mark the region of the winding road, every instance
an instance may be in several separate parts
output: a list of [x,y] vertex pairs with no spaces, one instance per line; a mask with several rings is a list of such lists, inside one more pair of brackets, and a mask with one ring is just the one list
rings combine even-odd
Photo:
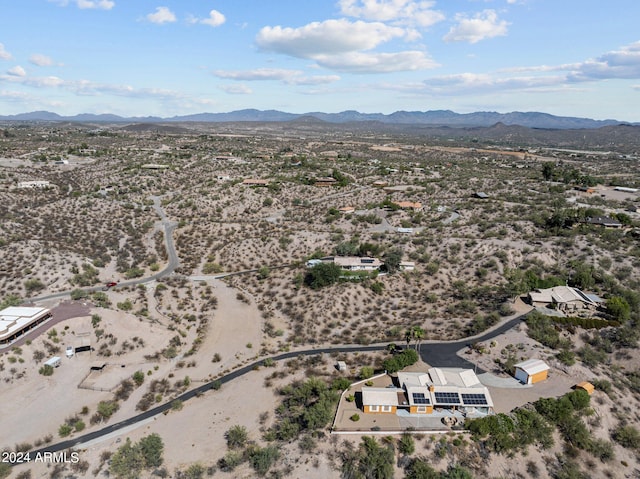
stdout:
[[[46,452],[57,452],[72,448],[77,448],[81,445],[108,435],[141,422],[168,411],[172,408],[173,402],[177,400],[184,402],[221,386],[252,371],[263,364],[266,358],[262,358],[216,379],[184,393],[169,401],[123,421],[109,425],[103,428],[69,440],[63,441],[30,452],[34,455]],[[428,342],[423,343],[420,348],[421,359],[426,363],[435,367],[447,367],[474,368],[473,364],[458,356],[457,352],[468,345],[470,341],[477,342],[486,341],[498,336],[519,324],[528,313],[524,313],[495,327],[489,331],[476,336],[454,341]],[[320,354],[379,351],[385,349],[388,343],[380,343],[371,345],[348,345],[293,351],[269,357],[275,361],[281,361],[298,357]],[[485,372],[479,369],[478,372]]]
[[[108,435],[146,420],[170,410],[174,401],[178,400],[184,402],[227,383],[252,371],[268,358],[263,358],[227,374],[217,379],[190,390],[167,402],[120,422],[108,425],[96,431],[32,451],[31,454],[62,451],[71,448],[76,448],[81,445]],[[489,340],[507,331],[520,323],[527,313],[515,317],[476,336],[454,341],[425,341],[419,347],[421,359],[430,366],[445,367],[474,368],[473,364],[456,354],[471,342],[480,342]],[[117,287],[148,283],[172,274],[179,264],[172,234],[178,223],[170,221],[166,216],[161,206],[160,197],[153,198],[155,210],[160,217],[164,229],[165,243],[168,256],[168,264],[163,270],[151,276],[119,283]],[[294,351],[283,353],[269,358],[275,361],[281,361],[302,356],[321,354],[377,351],[384,350],[389,343],[380,343],[371,345],[346,345]],[[28,300],[33,302],[48,300],[68,296],[70,292],[61,292]],[[87,291],[97,291],[102,287],[87,288]]]

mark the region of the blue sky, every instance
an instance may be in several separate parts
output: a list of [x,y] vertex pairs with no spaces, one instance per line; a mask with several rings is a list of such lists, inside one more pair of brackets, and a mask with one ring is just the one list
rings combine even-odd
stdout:
[[477,111],[540,111],[561,115],[640,122],[640,4],[639,0],[317,0],[0,0],[0,115],[47,109],[65,115],[81,113],[113,113],[125,116],[155,115],[164,117],[201,112],[224,112],[246,108],[273,109],[297,113],[316,111],[335,112],[346,110],[389,113],[395,111],[448,109],[462,113]]

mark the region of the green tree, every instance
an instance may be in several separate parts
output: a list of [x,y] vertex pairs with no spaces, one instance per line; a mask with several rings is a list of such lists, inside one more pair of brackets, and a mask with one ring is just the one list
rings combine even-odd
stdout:
[[146,468],[157,468],[163,463],[163,456],[164,444],[162,439],[158,434],[154,433],[148,436],[141,438],[138,444],[139,449],[144,460],[144,464]]
[[110,461],[109,472],[118,479],[136,479],[140,477],[140,473],[142,470],[145,463],[143,455],[140,449],[137,445],[132,444],[130,438],[127,438],[125,443],[111,456]]
[[11,306],[17,306],[21,304],[22,303],[22,299],[16,295],[7,295],[0,303],[0,310],[4,309]]
[[554,165],[550,162],[545,162],[542,167],[542,173],[544,180],[549,181],[555,178],[555,169]]
[[616,320],[620,322],[627,321],[630,317],[631,312],[631,308],[629,304],[626,299],[620,296],[613,296],[606,300],[606,308],[608,313]]
[[392,274],[398,271],[403,256],[403,252],[398,248],[394,248],[386,253],[384,257],[384,266],[386,271]]
[[441,479],[440,473],[434,469],[423,459],[416,459],[412,461],[407,469],[405,479]]
[[389,479],[393,478],[394,468],[393,470],[394,456],[394,451],[389,447],[380,445],[375,438],[368,436],[364,436],[360,445],[359,453],[358,470],[365,479]]
[[306,284],[315,290],[338,282],[342,273],[341,268],[336,264],[327,262],[323,262],[317,264],[310,268],[305,279]]

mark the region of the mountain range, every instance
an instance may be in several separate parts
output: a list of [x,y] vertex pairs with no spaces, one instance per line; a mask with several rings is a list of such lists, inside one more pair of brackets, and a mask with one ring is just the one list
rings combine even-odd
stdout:
[[52,112],[42,111],[0,116],[0,121],[92,122],[119,123],[143,122],[148,123],[205,122],[283,122],[311,118],[330,123],[379,122],[384,124],[465,127],[487,127],[500,123],[507,125],[517,125],[530,128],[551,129],[592,129],[622,124],[640,125],[640,123],[629,123],[611,119],[597,120],[586,118],[557,116],[539,112],[512,112],[508,113],[488,112],[479,112],[460,114],[449,110],[417,111],[397,111],[391,114],[373,113],[363,113],[351,110],[335,113],[312,112],[301,114],[290,113],[274,110],[244,109],[225,113],[205,113],[168,117],[124,117],[112,114],[91,114],[85,113],[72,116],[62,116]]

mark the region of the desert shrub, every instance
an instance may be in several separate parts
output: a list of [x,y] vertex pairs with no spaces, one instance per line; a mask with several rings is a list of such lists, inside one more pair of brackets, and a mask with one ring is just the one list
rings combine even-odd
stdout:
[[415,451],[415,442],[410,434],[403,434],[398,443],[398,449],[400,453],[406,455],[412,455]]
[[119,407],[117,402],[108,400],[99,402],[97,409],[97,413],[105,420],[109,418],[117,411]]
[[70,294],[71,299],[74,300],[78,300],[86,298],[90,295],[89,294],[88,292],[81,289],[74,289]]
[[331,388],[321,380],[316,378],[311,378],[304,382],[295,382],[282,388],[279,392],[284,398],[277,410],[278,420],[270,432],[279,440],[290,440],[296,437],[301,431],[318,429],[326,426],[331,421],[339,395],[335,389]]
[[369,477],[379,479],[392,479],[394,470],[393,466],[394,460],[394,453],[392,448],[387,445],[381,445],[374,437],[364,436],[358,450],[347,450],[342,453],[342,469],[343,477]]
[[367,366],[363,366],[365,367],[362,367],[359,374],[359,378],[362,379],[367,379],[371,378],[374,374],[374,370],[373,367]]
[[586,345],[578,350],[578,355],[583,363],[587,366],[592,368],[596,366],[605,362],[607,358],[607,354],[603,351],[595,349],[588,345]]
[[145,375],[142,371],[138,370],[132,376],[132,378],[134,382],[138,387],[142,385],[144,381],[145,377]]
[[557,355],[556,353],[556,358],[562,363],[568,366],[574,365],[576,361],[575,358],[575,354],[574,352],[567,349],[562,349]]
[[407,468],[406,471],[405,479],[441,479],[441,474],[437,471],[429,464],[428,460],[420,458],[412,461]]
[[244,426],[236,425],[230,428],[225,434],[226,441],[229,448],[239,448],[243,447],[246,443],[248,438],[248,434],[246,429]]
[[554,349],[558,348],[561,343],[559,332],[556,329],[552,320],[548,317],[534,311],[527,316],[526,321],[528,328],[528,336],[544,345]]
[[251,449],[248,453],[250,463],[259,476],[264,476],[280,457],[280,452],[276,446],[268,446],[263,448],[257,447]]
[[39,370],[39,374],[43,375],[44,376],[49,376],[53,375],[54,371],[54,369],[51,365],[45,364]]
[[45,285],[40,280],[36,278],[32,278],[25,281],[24,286],[27,293],[27,294],[31,294],[37,291],[39,291],[45,288]]
[[622,446],[629,449],[636,449],[636,450],[640,448],[640,432],[632,425],[622,425],[613,430],[612,435],[613,440],[620,444]]
[[240,452],[232,451],[228,451],[218,462],[218,467],[223,471],[228,472],[232,471],[241,464],[245,461],[244,455]]

